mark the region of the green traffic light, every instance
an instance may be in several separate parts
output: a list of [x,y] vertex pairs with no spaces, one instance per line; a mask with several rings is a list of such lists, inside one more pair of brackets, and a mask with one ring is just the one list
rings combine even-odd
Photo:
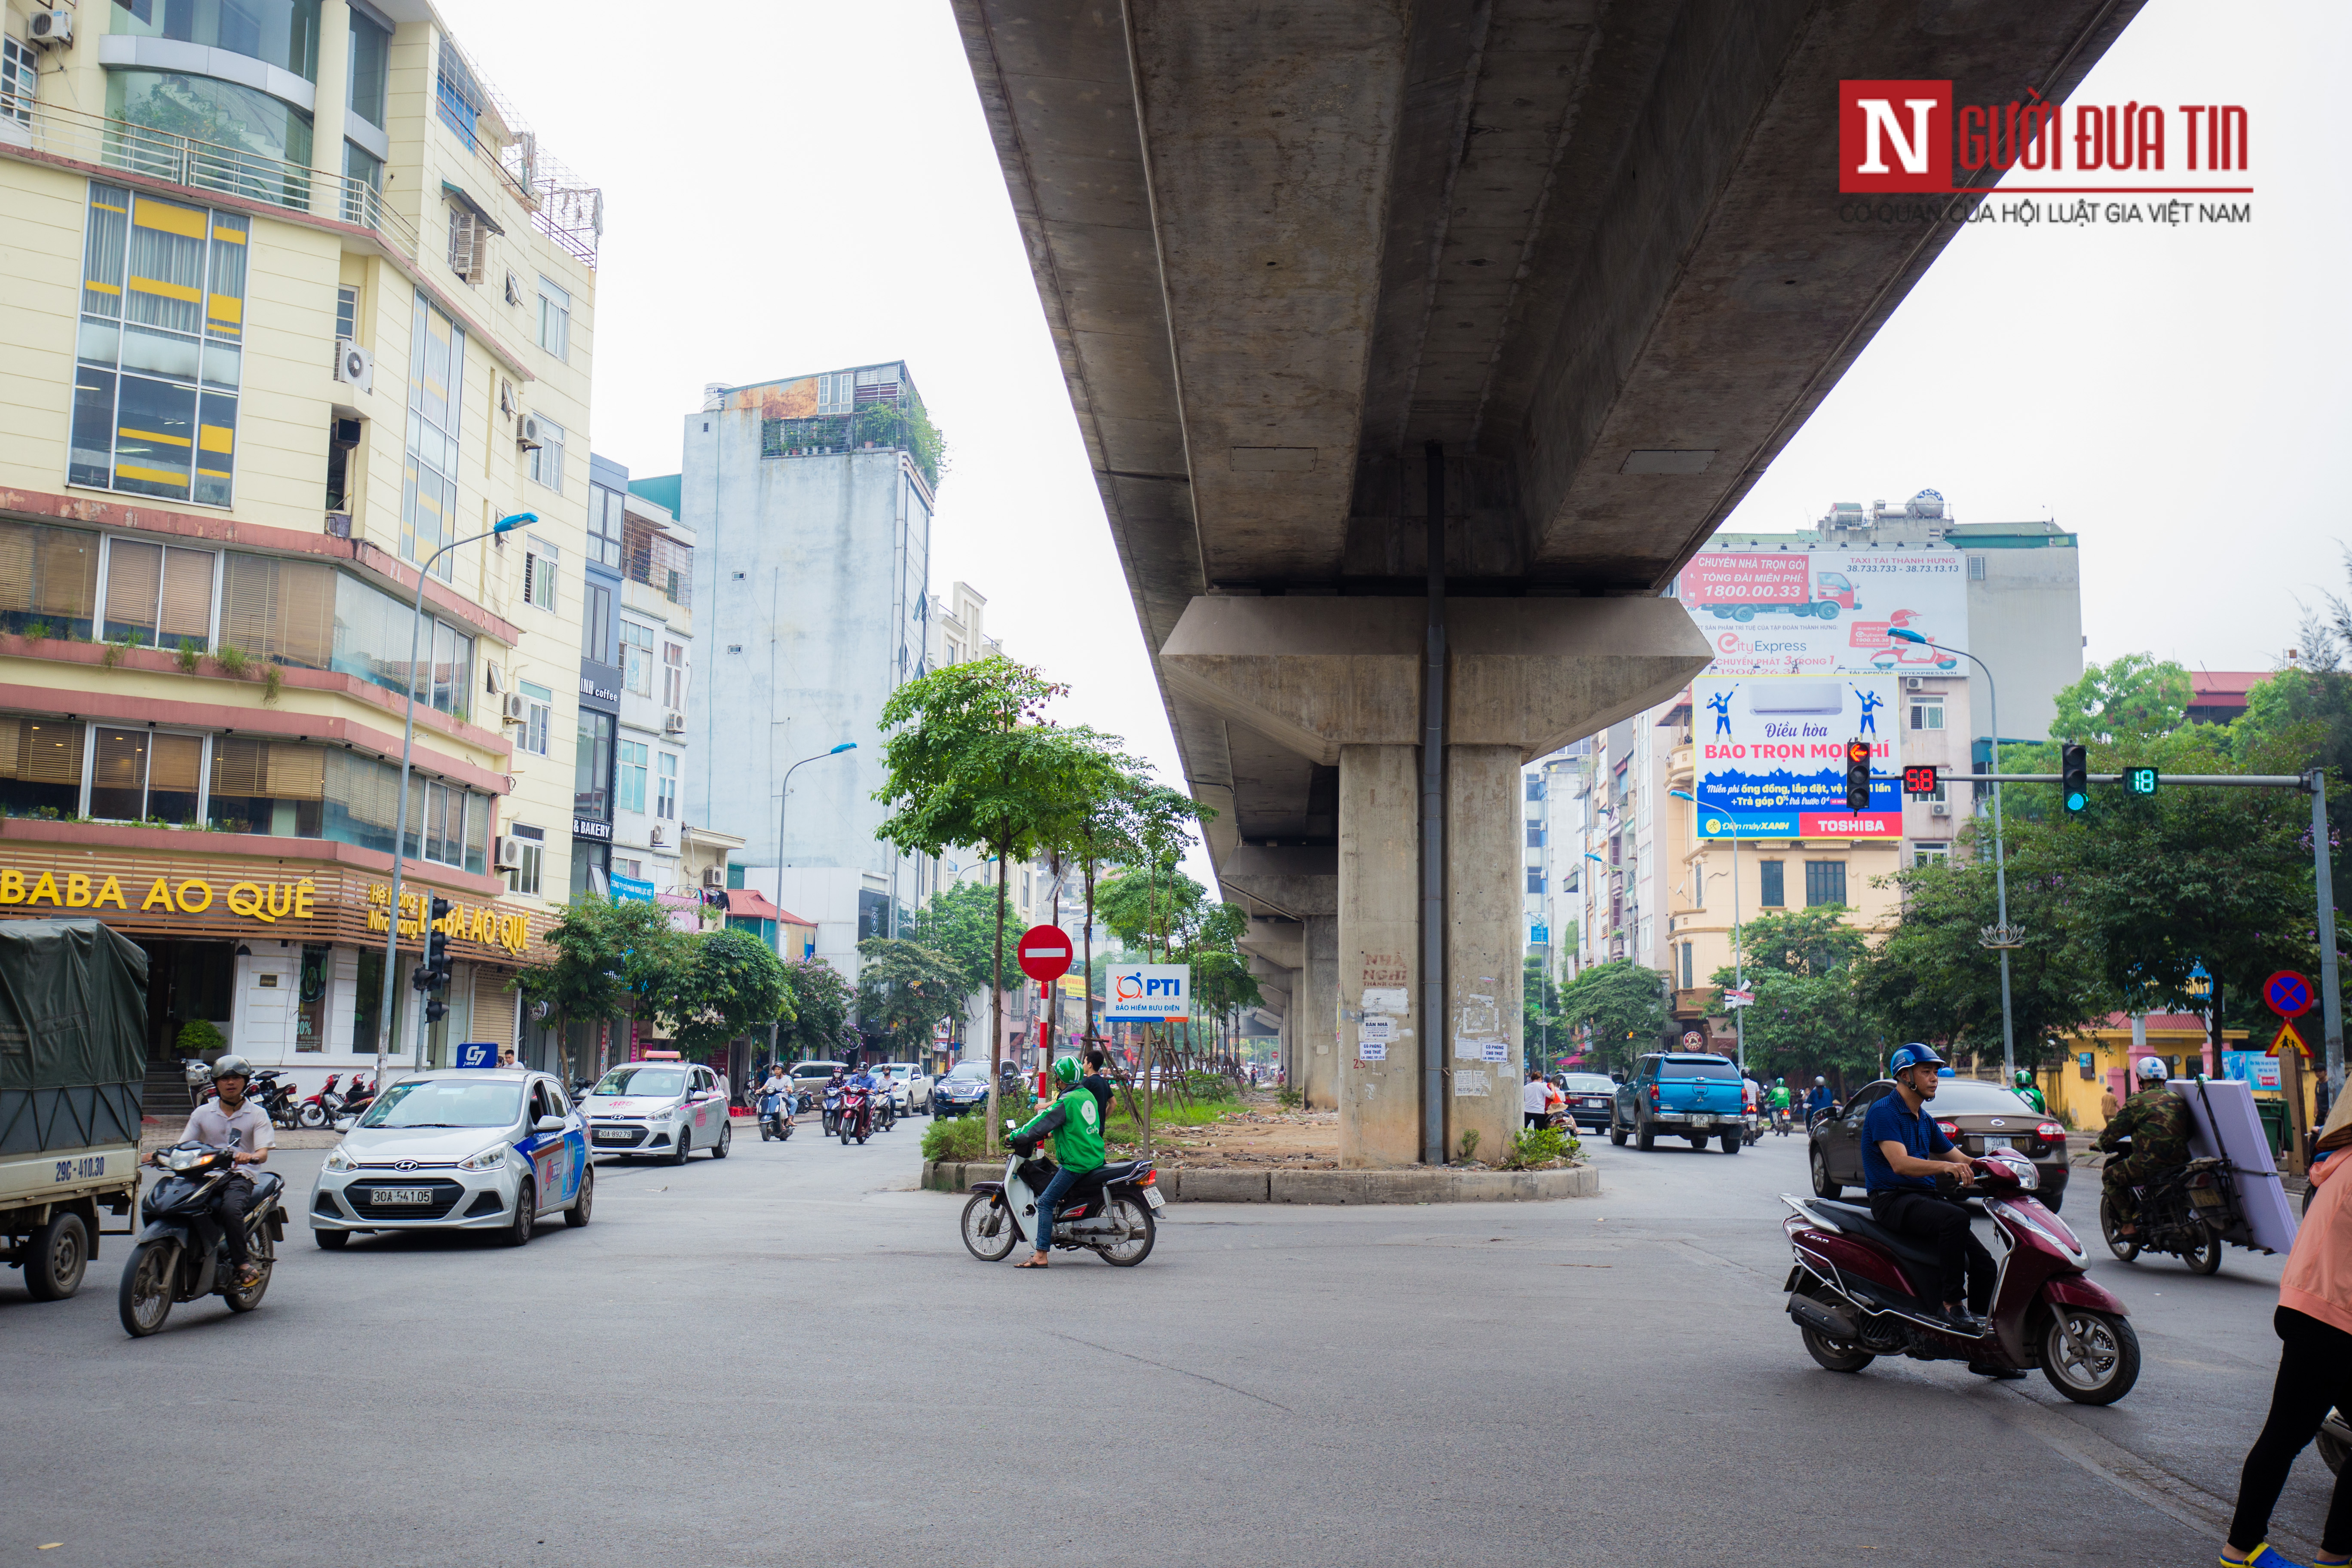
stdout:
[[2066,806],[2069,811],[2080,812],[2087,809],[2088,798],[2086,795],[2079,792],[2069,794],[2066,798]]

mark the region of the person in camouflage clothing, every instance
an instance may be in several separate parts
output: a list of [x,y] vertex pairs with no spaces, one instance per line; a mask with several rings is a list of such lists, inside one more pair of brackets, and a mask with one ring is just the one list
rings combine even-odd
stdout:
[[2132,1140],[2133,1152],[2126,1159],[2109,1162],[2103,1172],[2103,1190],[2116,1219],[2117,1236],[2128,1237],[2136,1233],[2137,1204],[2133,1189],[2148,1184],[2164,1172],[2185,1164],[2189,1158],[2190,1115],[2185,1098],[2166,1087],[2164,1063],[2149,1057],[2136,1064],[2135,1071],[2141,1086],[2106,1125],[2095,1147],[2109,1151],[2126,1135]]

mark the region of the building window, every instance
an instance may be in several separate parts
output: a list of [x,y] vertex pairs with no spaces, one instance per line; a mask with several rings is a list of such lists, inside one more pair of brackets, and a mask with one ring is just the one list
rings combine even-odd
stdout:
[[1913,860],[1915,868],[1921,868],[1932,865],[1941,865],[1948,862],[1950,845],[1947,842],[1933,843],[1916,843],[1913,847]]
[[677,815],[677,805],[679,759],[676,753],[657,753],[656,816],[663,819],[674,819]]
[[614,715],[583,708],[579,715],[575,756],[575,790],[574,815],[593,821],[610,821],[610,781],[614,761]]
[[1846,904],[1846,867],[1843,861],[1807,861],[1805,866],[1806,900],[1808,907]]
[[682,712],[686,706],[687,681],[686,646],[678,643],[665,640],[663,647],[663,704],[667,709]]
[[355,9],[351,12],[348,84],[348,105],[350,111],[380,130],[386,129],[385,111],[391,34]]
[[[403,483],[401,552],[405,560],[422,563],[456,539],[460,425],[463,417],[466,334],[450,318],[433,307],[421,289],[415,295],[411,353],[406,454]],[[455,559],[444,554],[435,570],[446,580],[454,580]]]
[[337,340],[356,342],[360,291],[356,287],[343,286],[337,289],[336,326]]
[[530,535],[524,561],[523,598],[528,605],[552,613],[557,607],[557,549]]
[[[289,71],[315,84],[320,8],[318,0],[117,0],[111,30],[118,34],[168,38],[236,54]],[[95,30],[107,31],[104,21]]]
[[1680,944],[1680,988],[1686,990],[1694,988],[1695,943],[1685,942]]
[[1767,859],[1759,863],[1760,889],[1759,901],[1765,908],[1778,908],[1785,906],[1784,862]]
[[217,507],[232,504],[248,232],[247,219],[93,183],[89,197],[68,483]]
[[1909,727],[1915,731],[1942,731],[1945,727],[1945,705],[1941,699],[1934,700],[1914,700],[1910,704]]
[[198,823],[204,747],[204,736],[100,726],[97,729],[88,816],[101,819],[189,826]]
[[488,106],[485,93],[453,42],[445,35],[440,41],[436,105],[440,120],[465,145],[468,152],[478,152],[477,121]]
[[491,230],[481,216],[467,206],[453,203],[446,206],[448,226],[447,261],[454,273],[469,285],[479,285],[487,270]]
[[518,893],[537,895],[541,890],[544,854],[543,829],[513,824],[509,828],[509,836],[514,837],[519,853],[519,866],[508,873],[509,890]]
[[571,298],[567,291],[542,276],[539,279],[539,346],[560,363],[568,357],[568,340]]
[[596,663],[609,665],[614,662],[613,648],[614,620],[612,590],[608,585],[589,578],[583,582],[583,657]]
[[851,411],[855,398],[855,374],[851,372],[822,374],[818,378],[818,405],[816,412],[820,416],[845,414]]
[[623,740],[618,742],[618,807],[623,810],[639,813],[646,812],[649,765],[649,747],[643,742]]
[[534,481],[559,494],[562,491],[563,449],[566,436],[564,429],[541,415],[536,417],[541,445],[529,450],[528,475]]
[[635,694],[650,698],[653,690],[655,634],[653,628],[623,619],[618,626],[625,689]]
[[621,491],[592,483],[588,516],[588,557],[592,562],[618,570],[623,565],[625,500]]
[[1528,867],[1527,870],[1527,893],[1533,895],[1540,895],[1544,890],[1544,876],[1540,867]]
[[1529,802],[1537,802],[1545,799],[1545,781],[1540,774],[1529,774],[1525,777],[1525,799]]
[[549,753],[552,710],[552,698],[551,689],[523,681],[520,689],[526,700],[526,718],[520,739],[524,751],[543,756]]
[[1542,824],[1538,821],[1528,821],[1526,825],[1526,847],[1538,848],[1542,847],[1544,842]]
[[112,536],[106,544],[102,596],[105,608],[100,636],[104,641],[130,640],[134,646],[171,647],[192,646],[200,650],[210,647],[217,553]]
[[1980,554],[1972,554],[1968,557],[1967,578],[1973,583],[1986,581],[1987,572],[1986,557]]
[[0,119],[8,119],[24,125],[30,125],[37,79],[37,69],[34,49],[12,37],[0,37]]

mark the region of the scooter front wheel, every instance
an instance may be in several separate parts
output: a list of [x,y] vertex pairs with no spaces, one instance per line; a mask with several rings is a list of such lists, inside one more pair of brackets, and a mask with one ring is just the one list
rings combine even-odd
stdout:
[[297,1121],[302,1128],[315,1130],[325,1127],[327,1121],[327,1116],[322,1107],[313,1102],[304,1104],[297,1113]]
[[148,1337],[164,1326],[173,1301],[178,1245],[168,1238],[139,1243],[126,1262],[118,1294],[119,1315],[125,1331],[133,1337]]
[[974,1194],[962,1213],[961,1226],[963,1242],[974,1257],[983,1262],[998,1262],[1009,1256],[1016,1242],[1015,1229],[1001,1201],[993,1194]]
[[232,1311],[242,1313],[253,1310],[259,1305],[270,1281],[274,1265],[274,1247],[266,1227],[257,1227],[248,1239],[248,1261],[259,1267],[259,1277],[250,1288],[241,1288],[232,1280],[222,1293],[226,1303]]
[[2126,1319],[2086,1309],[2065,1305],[2052,1312],[2042,1328],[2041,1363],[2046,1379],[2060,1394],[2077,1403],[2103,1405],[2120,1400],[2135,1384],[2140,1370],[2140,1352],[2137,1335]]

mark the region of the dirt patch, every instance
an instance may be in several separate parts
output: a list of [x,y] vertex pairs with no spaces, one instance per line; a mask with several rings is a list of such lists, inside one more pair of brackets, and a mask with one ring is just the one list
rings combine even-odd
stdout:
[[1339,1119],[1337,1111],[1289,1111],[1270,1108],[1244,1107],[1227,1113],[1217,1122],[1193,1127],[1154,1128],[1154,1152],[1164,1169],[1275,1168],[1328,1170],[1339,1169]]

